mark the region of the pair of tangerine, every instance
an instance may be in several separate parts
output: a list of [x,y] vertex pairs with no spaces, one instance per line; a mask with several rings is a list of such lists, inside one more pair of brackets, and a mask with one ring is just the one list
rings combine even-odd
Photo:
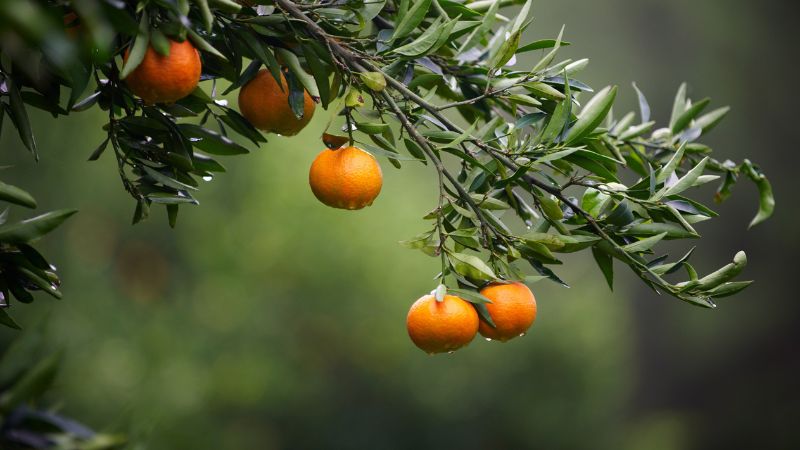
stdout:
[[[333,150],[323,150],[312,163],[309,174],[309,183],[314,194],[322,203],[332,207],[351,210],[363,208],[372,204],[382,188],[382,173],[379,165],[372,155],[356,147],[350,146],[345,148]],[[189,41],[178,42],[171,40],[169,55],[160,55],[149,45],[141,62],[126,79],[129,89],[148,104],[171,103],[187,96],[196,88],[200,80],[202,66],[199,53]],[[310,122],[315,110],[315,104],[309,93],[304,91],[304,110],[301,117],[296,116],[290,106],[288,85],[284,74],[280,74],[280,84],[266,69],[262,69],[242,87],[239,93],[239,107],[242,114],[253,126],[264,131],[290,136],[296,135]],[[130,52],[126,50],[125,61]]]
[[437,301],[433,295],[426,295],[416,301],[410,308],[406,322],[407,330],[411,339],[417,347],[430,354],[454,351],[469,344],[478,333],[489,339],[504,342],[524,334],[532,325],[535,320],[537,312],[535,297],[528,287],[521,283],[493,283],[479,291],[492,302],[485,305],[494,323],[494,327],[479,316],[475,308],[468,302],[457,296],[445,295],[442,301]]

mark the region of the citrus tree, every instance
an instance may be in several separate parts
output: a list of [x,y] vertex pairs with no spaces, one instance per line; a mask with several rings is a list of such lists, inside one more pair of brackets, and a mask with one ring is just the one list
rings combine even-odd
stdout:
[[[499,0],[240,0],[5,0],[0,5],[0,120],[7,116],[23,145],[37,158],[36,133],[28,119],[28,109],[39,108],[56,118],[98,107],[107,112],[105,140],[86,150],[88,159],[114,158],[121,183],[134,201],[133,223],[146,219],[153,208],[165,208],[170,226],[175,227],[180,207],[198,205],[199,181],[225,171],[220,159],[253,151],[273,133],[292,136],[304,128],[318,109],[328,110],[330,119],[308,178],[313,193],[324,205],[357,210],[375,202],[383,182],[378,156],[398,169],[409,164],[426,164],[439,182],[434,209],[422,213],[421,233],[401,243],[441,262],[432,293],[417,300],[406,321],[412,340],[427,353],[452,351],[468,343],[477,334],[504,341],[525,333],[536,317],[536,302],[527,284],[546,279],[567,286],[555,269],[561,253],[582,252],[595,261],[611,287],[616,263],[627,266],[652,290],[707,309],[751,283],[734,280],[746,264],[745,254],[737,252],[731,263],[708,275],[699,275],[689,261],[694,249],[674,259],[657,251],[662,241],[700,238],[694,225],[718,214],[689,195],[694,188],[714,181],[719,185],[714,201],[725,201],[740,177],[754,181],[761,195],[753,226],[770,217],[774,206],[770,184],[755,164],[717,158],[700,140],[724,118],[729,108],[709,109],[710,99],[688,99],[685,84],[677,92],[668,124],[655,124],[646,98],[637,88],[639,111],[616,115],[612,110],[618,86],[592,87],[577,78],[589,60],[559,59],[559,49],[570,44],[562,32],[553,39],[522,41],[530,26],[531,1]],[[2,306],[31,300],[29,289],[58,294],[50,265],[29,245],[73,213],[61,210],[23,222],[0,225]],[[0,184],[0,199],[34,207],[28,195],[18,188]],[[534,51],[541,56],[533,66],[519,65],[517,56]],[[221,97],[238,90],[237,107]],[[0,322],[14,325],[5,310],[0,308]]]

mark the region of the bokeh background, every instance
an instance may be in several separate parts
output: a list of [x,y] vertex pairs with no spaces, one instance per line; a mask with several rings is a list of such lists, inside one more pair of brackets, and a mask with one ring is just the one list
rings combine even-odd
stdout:
[[[31,190],[44,210],[73,206],[81,212],[41,244],[64,275],[63,302],[45,297],[12,313],[27,328],[46,320],[46,339],[53,348],[65,348],[66,358],[51,398],[66,412],[101,430],[125,432],[149,449],[455,448],[470,449],[707,449],[798,448],[800,304],[795,293],[798,215],[793,199],[797,187],[796,90],[797,6],[783,0],[607,0],[602,2],[539,0],[527,39],[553,37],[566,22],[567,56],[592,58],[581,79],[597,87],[614,83],[624,88],[616,112],[634,108],[633,80],[648,94],[656,118],[665,122],[679,81],[689,81],[694,98],[710,95],[717,105],[731,104],[733,113],[706,139],[722,157],[755,159],[770,176],[779,206],[773,219],[753,230],[745,230],[757,204],[754,186],[741,182],[729,203],[716,207],[723,217],[698,227],[704,237],[693,261],[704,272],[728,262],[737,249],[746,250],[750,261],[745,275],[757,282],[742,294],[720,301],[717,311],[702,310],[652,293],[618,265],[616,291],[611,292],[587,255],[569,258],[561,274],[574,286],[569,290],[544,282],[534,285],[540,311],[536,325],[526,337],[504,344],[479,340],[456,354],[430,357],[416,349],[405,336],[404,319],[410,303],[433,288],[437,261],[395,243],[425,229],[421,218],[437,201],[434,175],[429,168],[409,166],[398,172],[383,160],[386,187],[373,207],[357,212],[334,211],[316,202],[307,185],[307,168],[321,146],[318,138],[327,116],[321,111],[303,135],[290,140],[276,137],[252,154],[225,160],[228,171],[202,187],[199,208],[182,208],[177,229],[168,229],[164,212],[155,207],[150,221],[131,227],[132,201],[123,193],[110,154],[91,164],[85,160],[102,138],[103,113],[91,112],[56,121],[42,113],[32,118],[43,161],[35,164],[7,126],[2,141],[3,180]],[[18,333],[0,328],[0,348],[5,348]],[[710,203],[712,191],[699,192]]]

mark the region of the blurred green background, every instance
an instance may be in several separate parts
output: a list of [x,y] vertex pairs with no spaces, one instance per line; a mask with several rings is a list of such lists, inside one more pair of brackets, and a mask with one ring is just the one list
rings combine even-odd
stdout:
[[[2,173],[3,181],[29,189],[44,210],[73,206],[81,212],[40,245],[58,266],[65,281],[61,303],[42,296],[33,305],[15,308],[13,314],[26,328],[46,319],[47,341],[67,352],[52,398],[68,413],[101,430],[124,431],[149,449],[420,448],[505,449],[530,448],[661,449],[798,448],[799,306],[788,279],[796,274],[798,212],[790,201],[792,173],[799,164],[794,133],[797,7],[791,2],[730,0],[608,0],[603,2],[539,0],[527,39],[553,37],[566,22],[567,56],[592,58],[581,79],[597,87],[614,83],[624,88],[616,112],[634,108],[633,80],[648,94],[656,119],[666,121],[679,81],[689,81],[694,98],[710,95],[717,105],[730,104],[734,112],[707,140],[723,159],[749,157],[760,163],[772,180],[779,206],[773,220],[748,232],[745,228],[757,205],[755,188],[743,182],[730,202],[717,208],[722,218],[699,226],[704,238],[694,260],[704,272],[728,262],[737,249],[745,249],[751,262],[745,273],[757,283],[710,312],[657,296],[619,267],[615,292],[610,292],[588,254],[568,259],[560,274],[574,286],[569,290],[544,282],[534,285],[540,314],[531,334],[506,344],[479,340],[453,355],[427,356],[408,341],[404,321],[410,303],[433,288],[438,261],[395,244],[425,229],[421,217],[436,204],[435,174],[427,167],[408,166],[399,172],[384,160],[385,190],[371,208],[353,213],[319,205],[307,185],[307,168],[320,148],[319,135],[327,117],[320,109],[311,127],[294,140],[275,137],[250,155],[224,160],[228,171],[202,187],[199,208],[181,208],[178,228],[171,231],[160,207],[146,223],[130,227],[133,204],[122,189],[110,154],[91,164],[85,160],[102,138],[103,112],[91,112],[56,121],[42,113],[32,118],[43,161],[35,163],[7,126],[2,138],[2,163],[16,166]],[[0,350],[18,333],[0,329]],[[709,203],[712,191],[700,192]]]

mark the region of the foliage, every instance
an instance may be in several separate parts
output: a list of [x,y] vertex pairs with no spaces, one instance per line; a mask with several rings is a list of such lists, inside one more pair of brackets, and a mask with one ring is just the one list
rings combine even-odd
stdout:
[[[17,300],[24,303],[31,303],[34,298],[32,292],[42,291],[59,300],[62,296],[58,288],[61,282],[56,273],[56,269],[30,244],[56,228],[77,211],[73,210],[61,210],[53,211],[25,220],[8,222],[9,209],[7,207],[0,215],[0,323],[11,328],[21,328],[7,312],[12,295]],[[27,192],[15,186],[0,182],[0,200],[9,203],[30,208],[36,208],[37,204],[34,198]]]
[[27,331],[10,346],[0,358],[0,448],[12,450],[43,449],[62,450],[110,450],[120,448],[125,443],[125,439],[117,435],[99,434],[82,424],[60,414],[55,410],[35,407],[55,380],[61,356],[59,352],[45,351],[44,344],[40,330],[32,329]]
[[[284,0],[233,3],[229,0],[110,0],[40,1],[10,0],[0,5],[0,25],[13,31],[2,40],[2,110],[10,117],[26,147],[36,155],[36,144],[27,116],[27,106],[46,110],[55,117],[95,107],[108,111],[107,137],[89,156],[94,161],[111,147],[123,186],[136,201],[134,223],[147,217],[152,204],[165,204],[171,226],[175,225],[180,205],[195,204],[199,181],[225,169],[215,158],[250,152],[239,140],[257,146],[267,140],[217,93],[224,80],[225,94],[241,87],[264,65],[278,81],[285,64],[290,106],[299,115],[303,110],[303,89],[336,115],[322,140],[333,149],[349,142],[385,158],[398,169],[405,161],[433,165],[439,181],[438,206],[424,217],[432,222],[428,230],[403,244],[441,259],[440,282],[478,305],[486,300],[474,291],[491,279],[536,280],[547,278],[566,285],[551,267],[560,264],[558,253],[590,252],[612,287],[615,259],[630,267],[647,285],[697,306],[714,307],[713,299],[736,293],[750,282],[732,281],[747,261],[741,251],[730,265],[701,278],[688,261],[693,251],[672,262],[655,250],[660,241],[699,238],[694,224],[717,216],[714,211],[685,195],[690,189],[722,178],[715,200],[725,201],[741,174],[755,182],[762,196],[754,225],[770,217],[774,204],[770,184],[754,163],[715,160],[709,147],[699,142],[729,111],[724,107],[707,112],[709,99],[689,100],[685,84],[677,93],[669,123],[657,128],[644,95],[639,91],[639,114],[613,115],[616,85],[596,90],[575,78],[589,61],[557,59],[563,36],[522,44],[522,35],[530,26],[531,0],[512,19],[501,14],[502,7],[523,2],[428,0],[295,2]],[[210,81],[210,93],[200,88],[175,104],[145,105],[128,91],[123,79],[138,64],[149,44],[162,54],[168,51],[167,38],[190,40],[202,52],[204,80]],[[533,68],[517,68],[517,54],[542,50],[543,56]],[[674,283],[665,278],[684,268],[689,275],[686,281]],[[540,275],[526,276],[519,264],[528,264]],[[124,64],[121,57],[128,48],[131,54]]]

